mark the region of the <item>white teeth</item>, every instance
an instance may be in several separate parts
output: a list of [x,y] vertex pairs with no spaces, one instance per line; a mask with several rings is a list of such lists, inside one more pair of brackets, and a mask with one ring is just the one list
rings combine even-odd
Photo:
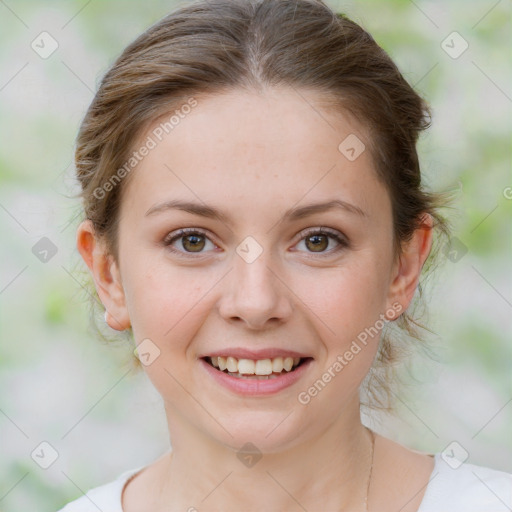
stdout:
[[230,372],[238,372],[238,363],[236,359],[232,357],[227,357],[227,370]]
[[240,359],[238,362],[238,373],[245,374],[254,374],[255,372],[255,363],[253,360],[247,359]]
[[242,359],[239,360],[231,356],[225,357],[219,356],[210,358],[212,365],[222,371],[226,370],[231,375],[246,375],[269,376],[280,373],[284,370],[288,372],[300,363],[301,358],[285,357],[278,357],[271,359],[269,358],[260,360]]
[[253,372],[257,375],[268,375],[272,374],[273,371],[272,362],[270,359],[265,359],[263,360],[257,360],[255,366],[255,372]]
[[228,375],[238,378],[243,379],[262,380],[266,380],[278,378],[278,375],[274,374],[262,376],[258,375],[250,375],[252,376],[247,375],[243,375],[239,373],[234,373],[228,372]]
[[283,359],[282,357],[278,357],[272,360],[272,366],[273,372],[282,372],[282,371],[284,367],[283,363]]

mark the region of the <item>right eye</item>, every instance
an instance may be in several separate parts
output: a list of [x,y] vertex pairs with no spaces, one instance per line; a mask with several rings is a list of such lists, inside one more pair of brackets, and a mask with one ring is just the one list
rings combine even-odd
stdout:
[[[204,253],[203,249],[208,241],[215,247],[217,247],[209,239],[204,231],[193,228],[184,228],[174,232],[170,233],[164,238],[163,242],[166,247],[173,252],[182,255],[193,254],[195,253],[200,254]],[[182,250],[177,249],[173,244],[181,239],[181,243],[178,243]]]

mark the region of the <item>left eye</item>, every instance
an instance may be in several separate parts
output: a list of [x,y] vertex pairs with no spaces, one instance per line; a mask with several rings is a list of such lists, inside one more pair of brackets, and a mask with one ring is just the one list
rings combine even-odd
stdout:
[[[313,253],[329,253],[337,252],[343,248],[348,246],[346,239],[337,232],[329,230],[325,228],[320,229],[311,230],[301,234],[303,235],[299,243],[304,242],[305,247],[312,249]],[[324,250],[329,246],[329,239],[333,239],[337,242],[337,247],[329,251]]]

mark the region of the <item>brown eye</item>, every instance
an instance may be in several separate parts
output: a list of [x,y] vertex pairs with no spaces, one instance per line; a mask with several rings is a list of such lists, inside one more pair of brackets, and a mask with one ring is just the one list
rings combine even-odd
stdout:
[[328,248],[329,242],[327,236],[322,234],[314,234],[306,238],[306,246],[314,252],[321,252]]
[[204,248],[205,244],[204,237],[201,235],[189,235],[182,237],[182,247],[186,250],[192,252],[200,252]]
[[196,253],[199,254],[203,254],[208,252],[204,250],[208,242],[215,248],[215,245],[211,242],[204,232],[193,229],[182,229],[177,232],[171,233],[164,238],[163,244],[171,251],[180,255],[184,255]]
[[[349,246],[349,244],[345,237],[336,231],[332,231],[325,228],[306,231],[300,242],[304,241],[304,246],[305,244],[308,253],[316,253],[320,255],[330,255],[338,252],[344,248]],[[331,239],[336,242],[335,247],[328,250],[327,249],[331,243]]]

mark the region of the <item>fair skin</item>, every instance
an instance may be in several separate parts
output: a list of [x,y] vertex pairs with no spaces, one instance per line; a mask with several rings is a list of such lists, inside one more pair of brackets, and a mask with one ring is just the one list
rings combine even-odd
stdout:
[[[109,256],[105,243],[96,236],[89,220],[81,224],[77,236],[77,247],[91,271],[110,326],[119,330],[132,327],[136,345],[148,337],[161,354],[144,370],[164,400],[173,449],[138,474],[123,490],[124,512],[148,510],[248,511],[363,510],[371,461],[371,436],[360,420],[359,387],[372,364],[379,345],[376,335],[306,405],[297,398],[325,373],[365,328],[372,327],[383,313],[390,321],[398,303],[403,312],[411,301],[432,242],[431,218],[427,215],[399,258],[394,258],[391,202],[385,188],[376,177],[364,129],[349,117],[323,110],[312,92],[273,88],[260,93],[234,90],[226,94],[197,97],[198,105],[138,165],[123,192],[118,235],[118,262]],[[294,350],[312,358],[297,382],[266,397],[242,395],[219,384],[204,367],[202,356],[229,348]],[[433,458],[376,435],[373,470],[368,503],[368,510],[416,512],[433,467]],[[282,218],[287,209],[339,199],[358,207],[363,215],[336,208],[293,220]],[[226,221],[174,209],[149,210],[156,205],[176,199],[212,206],[226,214]],[[368,148],[352,162],[337,149],[349,134],[356,134]],[[237,247],[248,235],[257,241],[263,252],[249,263],[237,253]],[[257,447],[263,457],[249,468],[236,455],[248,441]],[[318,240],[304,232],[307,228],[326,228],[349,240],[345,247],[328,233]],[[181,228],[194,228],[205,233],[175,239],[170,250],[162,241]]]

